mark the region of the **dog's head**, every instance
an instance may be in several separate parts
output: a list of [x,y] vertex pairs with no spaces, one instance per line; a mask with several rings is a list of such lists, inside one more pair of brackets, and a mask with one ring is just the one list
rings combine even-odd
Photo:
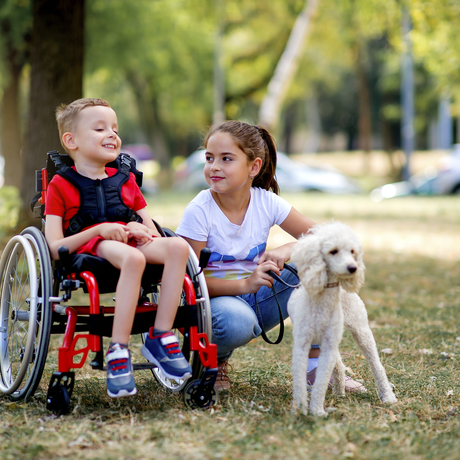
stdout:
[[304,236],[300,238],[294,247],[291,258],[297,267],[302,285],[313,295],[318,294],[325,288],[327,283],[333,280],[339,281],[342,287],[349,292],[357,292],[363,284],[365,267],[363,261],[363,250],[360,242],[349,226],[339,222],[333,222],[315,226]]

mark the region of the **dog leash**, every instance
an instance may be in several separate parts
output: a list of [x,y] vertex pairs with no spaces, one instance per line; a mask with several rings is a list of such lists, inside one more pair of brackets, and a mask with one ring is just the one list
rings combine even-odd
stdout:
[[[298,284],[292,285],[286,282],[282,279],[275,273],[270,270],[266,272],[274,279],[288,287],[294,288],[298,288],[300,285],[300,279]],[[291,265],[284,264],[284,269],[286,269],[298,277],[298,273],[296,269],[290,266]]]
[[[278,344],[282,341],[284,334],[284,320],[279,302],[275,290],[273,285],[271,289],[272,289],[278,308],[280,323],[280,328],[279,332],[278,337],[273,343],[266,334],[261,313],[258,305],[256,293],[254,293],[255,305],[255,310],[262,330],[261,335],[264,340],[268,343],[273,345]],[[266,272],[276,280],[288,287],[295,288],[300,287],[300,282],[295,285],[292,285],[286,282],[277,275],[272,271],[270,270]],[[285,264],[283,268],[298,276],[297,270],[290,266]]]
[[[275,273],[270,270],[266,272],[272,277],[286,286],[293,288],[297,288],[299,287],[301,283],[300,282],[294,285],[292,285],[286,282],[282,279]],[[285,264],[283,269],[287,269],[290,271],[298,277],[298,273],[296,269],[290,266]],[[339,286],[339,282],[335,282],[331,283],[327,283],[324,288],[332,288],[337,287]]]

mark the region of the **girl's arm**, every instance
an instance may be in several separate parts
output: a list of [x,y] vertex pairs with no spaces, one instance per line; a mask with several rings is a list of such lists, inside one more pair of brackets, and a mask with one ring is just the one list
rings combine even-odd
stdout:
[[[268,261],[260,265],[257,268],[248,278],[236,280],[227,280],[210,277],[206,277],[207,285],[210,297],[225,296],[225,295],[234,296],[257,292],[261,286],[265,285],[266,286],[271,287],[273,280],[266,272],[270,270],[274,271],[279,276],[280,272],[276,264],[272,261]],[[199,258],[200,251],[206,246],[206,242],[198,241],[183,237],[190,245]]]
[[126,243],[128,239],[128,232],[129,228],[127,226],[115,223],[103,223],[87,229],[74,235],[68,237],[64,237],[62,223],[62,217],[55,215],[46,215],[45,235],[51,254],[54,259],[59,259],[58,250],[60,246],[67,246],[70,253],[74,252],[93,238],[101,235],[105,239],[115,240]]
[[[285,231],[296,239],[300,238],[302,235],[307,233],[309,229],[315,225],[315,222],[299,213],[295,208],[292,208],[286,219],[282,223],[280,227]],[[285,262],[290,261],[292,249],[296,242],[290,242],[275,249],[265,252],[257,263],[261,264],[269,260],[274,262],[281,270],[283,267]]]

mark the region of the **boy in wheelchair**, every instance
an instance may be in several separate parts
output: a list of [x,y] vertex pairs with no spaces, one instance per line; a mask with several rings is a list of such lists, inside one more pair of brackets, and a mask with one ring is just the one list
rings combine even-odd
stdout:
[[70,253],[91,254],[105,259],[121,271],[116,289],[115,310],[111,341],[106,355],[107,375],[107,392],[112,398],[137,394],[128,346],[143,273],[147,263],[164,265],[161,291],[155,323],[150,329],[141,352],[146,359],[158,366],[167,377],[173,379],[186,379],[191,376],[192,370],[188,362],[182,354],[176,336],[170,331],[177,311],[189,253],[188,243],[178,237],[162,238],[146,209],[146,203],[132,173],[124,174],[114,168],[106,168],[106,164],[116,160],[120,153],[121,143],[118,133],[117,116],[108,103],[101,99],[85,98],[59,107],[55,113],[62,145],[76,166],[55,175],[49,184],[45,209],[46,219],[45,235],[52,257],[58,259],[58,248],[66,245]]

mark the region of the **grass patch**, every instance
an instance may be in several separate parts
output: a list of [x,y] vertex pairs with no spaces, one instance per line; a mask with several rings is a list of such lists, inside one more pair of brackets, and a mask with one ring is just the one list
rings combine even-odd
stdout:
[[[460,202],[457,197],[427,198],[413,197],[374,204],[365,196],[339,197],[311,194],[285,196],[299,210],[319,223],[333,218],[350,224],[362,240],[365,248],[366,283],[360,294],[367,304],[370,322],[389,378],[395,386],[399,402],[393,406],[385,406],[380,401],[367,363],[346,330],[341,349],[352,356],[344,362],[370,391],[366,394],[335,398],[329,393],[325,404],[336,409],[325,419],[290,415],[292,388],[290,365],[292,340],[291,327],[287,321],[285,337],[280,346],[272,346],[259,339],[233,353],[232,390],[220,394],[220,405],[209,411],[190,411],[185,408],[180,395],[169,393],[159,387],[148,371],[136,372],[138,396],[112,401],[106,394],[105,375],[86,366],[77,372],[70,415],[56,418],[45,410],[45,397],[50,376],[57,367],[57,352],[62,336],[53,337],[42,382],[34,398],[26,403],[12,403],[6,396],[0,397],[0,454],[3,459],[46,459],[51,458],[94,459],[154,458],[159,459],[226,459],[250,458],[255,460],[286,458],[332,459],[343,458],[368,459],[449,459],[458,457],[460,450],[460,371],[459,367],[460,327],[459,242]],[[162,225],[175,229],[186,204],[193,196],[171,194],[149,198],[153,215],[162,219]],[[287,238],[275,229],[270,236],[270,245],[281,244]],[[135,337],[132,348],[138,357],[140,344]],[[392,353],[381,353],[388,348]]]

